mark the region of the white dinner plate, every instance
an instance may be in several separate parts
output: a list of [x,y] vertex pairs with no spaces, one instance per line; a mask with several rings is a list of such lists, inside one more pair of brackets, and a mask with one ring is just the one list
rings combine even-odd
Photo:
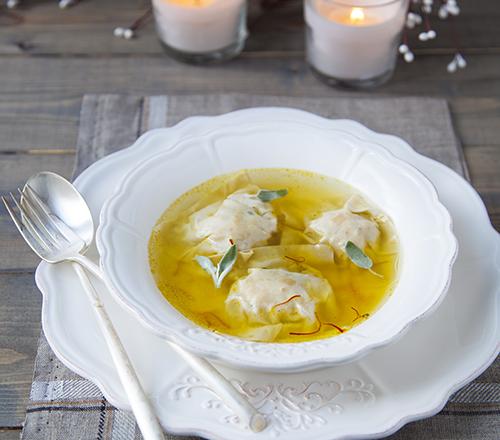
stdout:
[[[268,418],[270,423],[264,432],[256,434],[241,426],[238,420],[163,341],[143,327],[98,284],[108,309],[165,429],[171,432],[198,435],[212,439],[301,439],[330,440],[342,438],[374,438],[389,435],[410,421],[431,416],[439,411],[452,393],[479,375],[497,356],[499,348],[499,329],[500,237],[491,225],[485,207],[474,189],[458,175],[441,164],[417,154],[398,138],[385,136],[384,145],[395,155],[420,169],[436,186],[440,199],[452,214],[459,250],[448,295],[434,314],[414,326],[396,343],[371,353],[358,362],[302,374],[269,374],[243,371],[221,367],[222,372],[231,379]],[[37,270],[36,281],[43,294],[42,323],[45,334],[55,353],[71,369],[96,383],[110,402],[121,409],[130,408],[90,307],[71,266],[64,264],[52,265],[41,263]],[[89,203],[97,225],[101,207],[129,170],[136,164],[129,150],[122,150],[92,165],[74,182]],[[96,257],[94,248],[89,254]]]

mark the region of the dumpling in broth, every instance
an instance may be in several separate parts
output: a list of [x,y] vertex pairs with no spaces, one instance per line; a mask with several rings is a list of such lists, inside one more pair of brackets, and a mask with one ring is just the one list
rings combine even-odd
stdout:
[[379,238],[380,232],[376,222],[357,213],[368,210],[361,207],[362,199],[356,196],[348,200],[342,208],[325,212],[319,217],[309,223],[309,230],[313,231],[321,237],[320,241],[329,243],[337,252],[343,252],[348,241],[352,242],[361,249],[365,248],[367,244],[373,245]]
[[272,324],[296,322],[302,321],[308,324],[314,323],[316,319],[315,314],[317,304],[325,302],[333,292],[327,280],[311,274],[294,272],[282,269],[272,269],[254,268],[249,270],[249,275],[240,279],[234,283],[226,300],[226,307],[230,313],[247,319],[250,324]]
[[191,215],[188,235],[194,235],[193,239],[204,240],[202,250],[219,254],[224,253],[230,245],[230,239],[237,244],[240,251],[246,251],[255,246],[263,246],[277,229],[278,223],[271,204],[260,200],[257,195],[260,188],[256,187],[241,191],[237,191],[226,197],[223,201],[212,204],[198,211]]

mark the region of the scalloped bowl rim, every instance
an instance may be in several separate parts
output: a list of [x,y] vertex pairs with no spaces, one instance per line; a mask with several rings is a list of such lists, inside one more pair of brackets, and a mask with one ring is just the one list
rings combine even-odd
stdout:
[[[451,216],[439,200],[436,190],[432,184],[418,169],[395,156],[382,146],[387,135],[375,133],[357,122],[348,120],[329,120],[301,110],[271,107],[241,110],[219,116],[189,118],[170,128],[153,130],[144,134],[130,148],[131,152],[147,151],[147,145],[161,136],[169,147],[146,157],[131,171],[124,178],[112,197],[104,204],[97,234],[97,244],[101,259],[101,266],[115,297],[147,327],[157,334],[178,343],[193,352],[218,362],[256,370],[293,372],[319,368],[356,360],[373,350],[398,340],[415,323],[434,311],[442,301],[449,287],[452,267],[456,257],[458,248],[457,240],[453,234]],[[113,271],[114,260],[110,237],[116,225],[112,219],[113,213],[143,170],[151,163],[177,150],[179,145],[225,128],[227,122],[233,129],[237,124],[244,125],[266,122],[270,120],[305,125],[317,130],[335,131],[372,145],[380,157],[398,167],[406,169],[419,183],[433,205],[435,213],[439,213],[441,224],[441,236],[446,244],[440,264],[442,274],[436,285],[432,299],[411,314],[409,318],[397,323],[389,334],[381,332],[378,336],[348,344],[351,348],[341,355],[330,349],[328,354],[313,348],[322,342],[329,341],[329,347],[335,347],[330,341],[339,341],[344,335],[324,340],[287,344],[265,343],[243,341],[253,347],[261,346],[270,347],[301,346],[305,355],[295,354],[284,359],[272,357],[255,356],[254,352],[234,348],[233,344],[241,344],[242,339],[220,334],[213,340],[201,339],[171,326],[165,321],[159,322],[150,311],[134,298]],[[200,327],[184,318],[200,335],[215,334]],[[407,143],[392,135],[409,149],[413,150]]]

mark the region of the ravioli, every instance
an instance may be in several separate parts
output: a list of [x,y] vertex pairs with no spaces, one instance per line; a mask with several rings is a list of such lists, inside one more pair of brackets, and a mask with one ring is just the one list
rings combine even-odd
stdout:
[[378,239],[380,235],[379,229],[376,222],[357,213],[353,212],[355,205],[359,205],[360,199],[357,197],[348,200],[342,208],[325,212],[320,216],[309,223],[309,229],[320,236],[320,242],[328,242],[337,252],[343,252],[348,241],[352,242],[361,249],[365,249],[368,244],[373,245]]
[[240,317],[244,316],[250,324],[273,324],[303,321],[308,324],[315,323],[316,304],[325,302],[332,293],[332,289],[327,280],[311,274],[293,272],[282,269],[269,269],[255,268],[249,270],[249,274],[245,277],[240,279],[233,284],[226,300],[228,311]]
[[246,251],[256,246],[264,245],[273,233],[277,232],[277,220],[271,204],[262,201],[257,197],[258,189],[253,193],[242,191],[237,191],[229,195],[221,202],[217,202],[208,206],[193,214],[190,227],[196,239],[205,241],[205,248],[219,254],[225,252],[232,241],[237,244],[240,251]]

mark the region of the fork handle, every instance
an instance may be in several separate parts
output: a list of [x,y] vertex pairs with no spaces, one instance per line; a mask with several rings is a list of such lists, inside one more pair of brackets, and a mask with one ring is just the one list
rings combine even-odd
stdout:
[[[150,402],[142,387],[132,364],[121,342],[118,334],[108,314],[107,313],[98,293],[93,286],[83,268],[80,266],[81,262],[79,260],[78,263],[74,262],[73,266],[96,313],[98,321],[122,384],[125,390],[134,414],[138,425],[145,440],[164,440],[163,430],[160,425]],[[86,263],[85,268],[89,269],[95,275],[101,278],[99,267],[89,260],[84,257],[95,268],[91,269]],[[94,271],[97,267],[98,274]]]

